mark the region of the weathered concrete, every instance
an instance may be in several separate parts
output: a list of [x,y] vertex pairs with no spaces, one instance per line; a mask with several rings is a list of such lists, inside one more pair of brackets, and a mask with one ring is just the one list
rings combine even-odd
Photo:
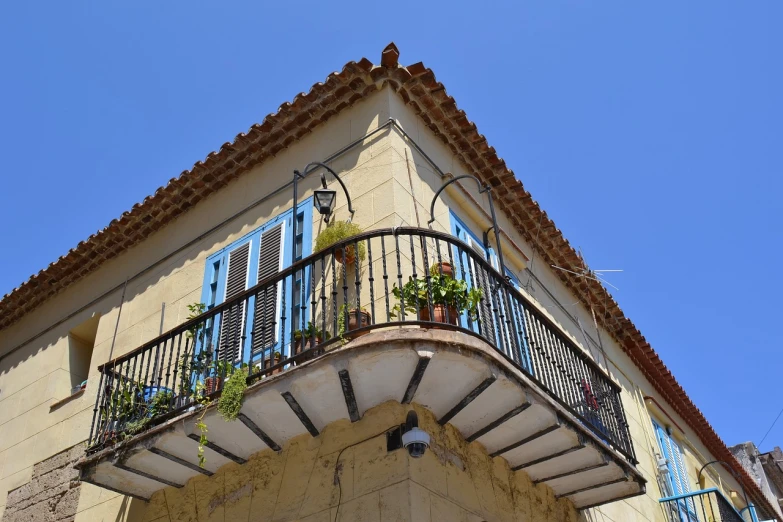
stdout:
[[[771,505],[777,509],[776,515],[783,520],[783,513],[780,502],[779,491],[772,481],[772,477],[768,477],[767,469],[774,475],[775,467],[768,464],[774,462],[774,458],[763,458],[770,454],[761,455],[755,444],[751,441],[729,447],[729,449],[742,466],[750,475],[770,502]],[[779,480],[783,474],[780,470],[777,476],[773,477]],[[776,448],[777,451],[780,455],[780,449]]]
[[79,472],[73,467],[75,463],[84,453],[84,446],[79,444],[34,465],[32,477],[29,482],[8,492],[7,503],[2,522],[42,521],[72,521],[76,515],[80,491]]

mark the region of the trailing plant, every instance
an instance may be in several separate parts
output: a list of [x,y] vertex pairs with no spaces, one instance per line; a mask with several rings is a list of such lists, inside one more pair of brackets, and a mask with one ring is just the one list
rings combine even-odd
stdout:
[[[315,241],[315,250],[320,251],[359,234],[363,231],[358,225],[350,222],[342,221],[332,221],[319,233]],[[358,257],[361,262],[366,258],[366,249],[364,243],[358,242]],[[346,258],[350,258],[353,254],[354,249],[354,245],[346,245]]]
[[[401,313],[401,306],[400,302],[404,302],[405,312],[416,315],[417,310],[427,308],[430,304],[456,308],[460,313],[466,311],[471,319],[476,319],[478,314],[478,306],[483,296],[482,289],[473,287],[469,289],[466,281],[459,279],[454,279],[446,275],[431,271],[428,283],[426,278],[417,278],[409,277],[409,281],[400,288],[395,284],[392,290],[393,295],[398,301],[390,313],[391,317],[397,318]],[[431,300],[427,296],[431,296]]]
[[209,396],[206,393],[206,389],[202,380],[197,380],[195,387],[195,400],[202,408],[201,414],[196,421],[195,426],[199,431],[198,462],[199,467],[204,468],[206,460],[205,455],[205,447],[208,443],[207,432],[208,434],[208,427],[204,421],[204,417],[207,411],[207,407],[210,402]]
[[[204,365],[199,374],[205,375],[209,378],[227,378],[218,401],[218,411],[226,421],[234,421],[240,412],[249,373],[249,366],[243,362],[240,368],[235,367],[230,361],[222,360],[213,360],[205,363],[196,361],[197,365]],[[199,466],[203,468],[206,460],[204,449],[208,443],[208,427],[204,420],[210,402],[210,395],[204,380],[198,379],[195,384],[195,400],[202,409],[200,416],[196,420],[195,426],[199,431],[199,437],[198,458]]]
[[[204,313],[207,309],[207,305],[200,302],[197,302],[187,305],[187,307],[190,313],[186,319],[190,320],[194,319]],[[198,339],[206,324],[202,322],[194,325],[189,329],[187,330],[186,335],[190,340]]]
[[247,387],[247,378],[249,374],[249,368],[244,364],[243,367],[231,373],[224,385],[219,399],[217,408],[222,417],[227,421],[236,421],[241,409],[245,391]]

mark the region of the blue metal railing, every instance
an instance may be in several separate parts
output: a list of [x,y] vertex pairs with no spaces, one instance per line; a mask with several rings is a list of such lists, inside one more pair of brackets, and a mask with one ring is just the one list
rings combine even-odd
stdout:
[[751,505],[749,518],[745,518],[717,488],[709,488],[703,490],[662,498],[658,501],[663,505],[671,521],[678,522],[758,522],[755,511]]

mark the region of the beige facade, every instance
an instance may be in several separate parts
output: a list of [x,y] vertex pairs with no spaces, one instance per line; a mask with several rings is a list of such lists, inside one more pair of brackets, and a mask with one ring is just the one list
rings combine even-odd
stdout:
[[[329,163],[347,184],[356,212],[354,220],[366,230],[402,226],[428,227],[430,200],[445,180],[434,167],[455,176],[472,173],[389,86],[336,114],[312,132],[208,198],[139,245],[103,265],[0,333],[0,515],[6,504],[7,492],[31,482],[36,464],[87,439],[93,419],[100,364],[132,350],[183,322],[189,314],[187,305],[201,300],[206,258],[291,207],[290,175],[309,161],[325,158],[393,118],[432,161],[428,161],[395,126],[390,126]],[[566,307],[574,298],[550,267],[535,262],[535,253],[505,214],[497,217],[508,237],[503,245],[507,266],[522,284],[522,291],[622,387],[622,398],[638,462],[636,466],[648,482],[645,494],[577,513],[570,501],[556,499],[547,485],[534,485],[524,472],[512,472],[502,458],[490,458],[479,443],[468,443],[448,425],[440,428],[427,409],[417,407],[423,423],[434,437],[433,449],[419,461],[410,460],[404,452],[388,453],[380,437],[350,445],[404,418],[404,407],[394,402],[373,408],[357,423],[334,422],[313,439],[292,439],[279,454],[267,450],[256,455],[245,465],[227,464],[213,476],[192,478],[183,489],[165,488],[147,503],[86,483],[81,483],[76,521],[275,520],[330,521],[339,507],[339,520],[471,520],[660,522],[668,520],[660,505],[656,455],[660,455],[651,420],[672,427],[673,436],[681,443],[693,489],[700,465],[714,459],[700,438],[666,402],[608,332],[596,332],[590,310],[580,305]],[[491,226],[485,196],[468,182],[449,188],[436,203],[433,228],[451,234],[451,211],[477,234]],[[739,483],[721,469],[708,472],[705,487],[717,486],[741,508]],[[313,175],[299,185],[304,200],[320,182]],[[342,449],[342,496],[335,484],[335,462]],[[337,219],[348,217],[342,194],[338,192]],[[324,226],[317,212],[313,220],[313,236]],[[72,395],[71,390],[86,378],[86,390]]]

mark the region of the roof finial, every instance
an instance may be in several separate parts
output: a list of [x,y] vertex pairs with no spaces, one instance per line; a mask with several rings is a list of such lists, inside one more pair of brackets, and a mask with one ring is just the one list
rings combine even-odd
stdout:
[[383,50],[381,59],[381,63],[384,67],[391,68],[398,66],[398,59],[400,54],[398,49],[394,42],[390,42]]

